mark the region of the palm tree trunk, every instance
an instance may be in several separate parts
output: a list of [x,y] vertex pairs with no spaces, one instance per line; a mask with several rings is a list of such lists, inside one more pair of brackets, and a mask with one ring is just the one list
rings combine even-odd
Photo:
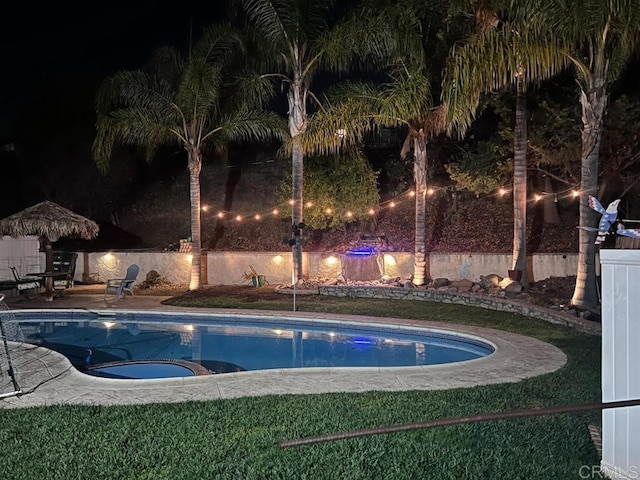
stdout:
[[[588,95],[581,90],[582,119],[583,125],[582,142],[581,186],[580,193],[579,222],[580,226],[598,227],[598,216],[588,205],[588,195],[597,196],[598,172],[599,156],[602,124],[607,102],[606,91],[603,86],[599,88],[591,88]],[[579,249],[576,284],[572,300],[572,304],[579,307],[597,306],[599,303],[595,265],[595,254],[596,250],[595,239],[596,233],[580,229],[579,234]],[[592,85],[604,85],[604,83],[591,80]]]
[[427,167],[426,136],[421,129],[417,137],[414,138],[414,165],[415,197],[415,231],[414,254],[414,268],[413,283],[416,285],[424,285],[425,281],[426,255],[426,204],[427,182]]
[[302,205],[303,207],[303,157],[301,145],[301,137],[297,136],[293,138],[292,159],[292,189],[293,193],[292,220],[293,239],[292,252],[293,269],[292,274],[292,283],[296,284],[303,274],[302,265],[302,242],[300,224],[303,220]]
[[191,226],[192,258],[189,290],[198,290],[202,288],[201,273],[201,208],[200,185],[199,177],[202,164],[202,159],[200,151],[196,149],[191,149],[188,155],[188,163],[190,186]]
[[289,113],[289,127],[292,140],[292,223],[293,236],[292,255],[292,283],[296,283],[303,277],[302,258],[302,247],[303,243],[299,226],[303,221],[303,164],[304,158],[300,136],[306,129],[306,91],[299,80],[300,76],[296,75],[288,93]]
[[514,209],[513,254],[513,270],[521,272],[520,283],[526,288],[529,284],[527,273],[526,251],[527,211],[527,123],[526,88],[523,77],[519,75],[517,84],[514,141],[514,185],[513,189]]

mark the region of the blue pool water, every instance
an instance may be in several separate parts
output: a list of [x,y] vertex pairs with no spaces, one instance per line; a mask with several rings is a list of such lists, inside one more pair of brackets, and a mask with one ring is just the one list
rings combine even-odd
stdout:
[[[104,312],[44,310],[15,312],[27,342],[47,347],[63,354],[78,368],[89,373],[102,364],[157,359],[179,360],[197,363],[213,373],[284,368],[328,367],[391,367],[429,365],[464,361],[490,355],[495,350],[489,343],[481,339],[448,331],[318,320],[288,319],[266,316],[230,316],[149,312]],[[167,367],[181,377],[181,370],[175,366]],[[125,378],[149,378],[130,375]],[[153,378],[173,375],[157,374]]]

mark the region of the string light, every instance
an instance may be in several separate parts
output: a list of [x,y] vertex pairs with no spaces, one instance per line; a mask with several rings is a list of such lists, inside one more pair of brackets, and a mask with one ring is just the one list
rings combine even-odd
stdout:
[[[376,208],[372,207],[366,210],[366,213],[371,216],[375,215],[378,210],[382,210],[386,208],[392,209],[402,203],[402,197],[415,197],[416,192],[412,189],[399,194],[392,199],[378,204]],[[538,202],[544,198],[552,195],[556,203],[562,198],[576,198],[580,196],[579,190],[574,187],[570,187],[563,191],[555,192],[537,192],[533,194],[533,201]],[[220,211],[215,215],[219,218],[222,219],[233,214],[232,218],[237,222],[241,222],[246,218],[252,218],[257,221],[263,220],[264,215],[260,213],[237,213],[226,211]],[[501,197],[510,193],[511,189],[504,187],[499,187],[493,195]],[[434,186],[427,189],[426,194],[430,196],[434,195],[438,190],[446,190],[446,187],[440,187]],[[328,216],[334,215],[335,211],[332,208],[328,207],[321,210]],[[277,216],[281,213],[277,207],[269,211],[272,216]],[[203,204],[201,208],[202,212],[209,212],[211,208],[208,204]],[[348,210],[343,214],[347,218],[353,218],[354,214],[352,210]],[[307,201],[304,205],[309,208],[315,204],[311,201]],[[294,205],[295,201],[292,199],[288,200],[288,205]],[[453,194],[461,192],[466,190],[455,190]],[[477,193],[476,197],[481,197]]]

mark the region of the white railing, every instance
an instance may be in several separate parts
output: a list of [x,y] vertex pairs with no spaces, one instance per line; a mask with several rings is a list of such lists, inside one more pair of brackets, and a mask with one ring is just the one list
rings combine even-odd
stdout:
[[[640,250],[602,250],[600,254],[602,277],[602,401],[607,402],[636,399],[640,398]],[[640,407],[636,406],[606,410],[602,414],[602,472],[610,478],[631,479],[640,478]]]

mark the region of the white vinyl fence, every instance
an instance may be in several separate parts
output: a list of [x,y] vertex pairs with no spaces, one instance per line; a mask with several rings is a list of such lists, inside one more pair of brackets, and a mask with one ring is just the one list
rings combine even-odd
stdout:
[[[609,402],[640,399],[640,250],[611,250],[600,251],[602,270],[602,402]],[[640,479],[640,406],[609,409],[602,411],[602,471],[608,478],[631,479]]]

